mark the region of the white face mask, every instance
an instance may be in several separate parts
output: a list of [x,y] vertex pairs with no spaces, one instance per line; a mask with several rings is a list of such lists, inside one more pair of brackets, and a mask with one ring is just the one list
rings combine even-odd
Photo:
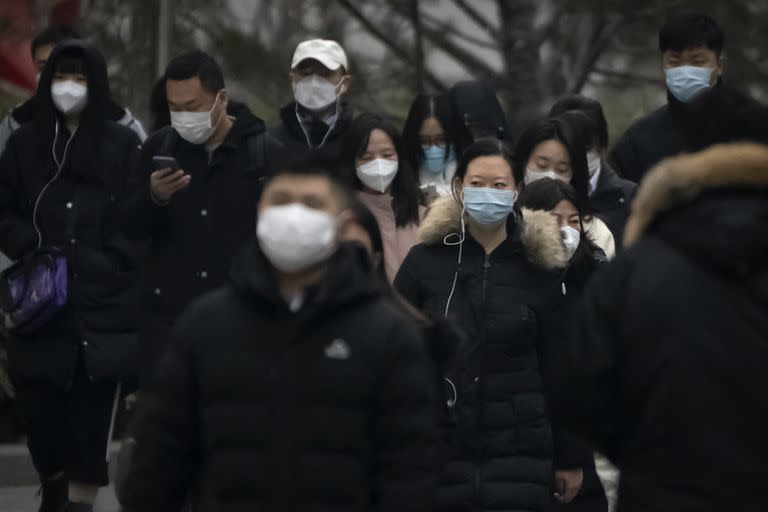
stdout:
[[210,111],[198,112],[192,112],[184,111],[178,112],[170,111],[171,123],[173,127],[183,139],[192,144],[203,144],[209,140],[225,115],[224,111],[220,115],[216,125],[212,125],[211,115],[219,99],[218,93]]
[[581,235],[580,231],[570,226],[566,226],[561,228],[562,238],[566,249],[566,253],[569,260],[573,257],[580,243]]
[[335,218],[328,213],[296,203],[270,207],[260,212],[257,224],[257,237],[262,251],[273,266],[284,273],[295,273],[328,259],[336,248],[337,223]]
[[363,184],[369,188],[379,192],[384,193],[393,181],[398,171],[398,161],[380,158],[378,158],[357,167],[357,176]]
[[524,179],[524,183],[527,185],[541,179],[545,178],[549,178],[562,181],[569,182],[564,176],[557,173],[553,170],[539,171],[534,171],[527,167]]
[[337,91],[341,82],[335,85],[327,80],[314,74],[301,79],[293,83],[294,97],[299,104],[311,111],[317,112],[325,109],[335,102],[343,90]]
[[595,150],[590,150],[586,155],[590,177],[594,177],[601,169],[601,157],[599,153]]
[[53,82],[51,88],[52,99],[54,104],[59,111],[64,114],[78,114],[82,112],[87,104],[88,96],[87,86],[78,83],[71,80]]

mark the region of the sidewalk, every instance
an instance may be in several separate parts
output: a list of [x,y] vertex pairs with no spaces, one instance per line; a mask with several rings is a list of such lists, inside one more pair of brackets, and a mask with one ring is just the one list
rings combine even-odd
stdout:
[[[39,506],[39,497],[36,496],[37,491],[37,487],[26,487],[0,487],[0,511],[5,512],[36,512]],[[96,512],[119,512],[119,506],[115,497],[113,488],[109,487],[101,491],[98,496],[94,508]]]
[[[26,446],[22,444],[0,444],[0,488],[14,487],[37,487],[39,483],[38,479],[27,450]],[[115,455],[119,449],[120,443],[115,441],[111,448],[112,456],[110,460],[110,475],[114,474],[114,467]],[[0,511],[6,512],[5,508],[0,505]]]

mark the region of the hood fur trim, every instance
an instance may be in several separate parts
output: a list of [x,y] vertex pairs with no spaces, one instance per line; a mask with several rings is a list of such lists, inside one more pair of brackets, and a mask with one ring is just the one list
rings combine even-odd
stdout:
[[[537,211],[522,209],[523,220],[521,240],[529,260],[535,265],[548,270],[565,268],[568,262],[567,256],[556,218],[545,211]],[[461,209],[453,197],[444,197],[436,200],[429,209],[425,218],[422,222],[419,231],[419,242],[429,245],[435,245],[442,244],[447,236],[452,234],[459,235],[461,230],[461,224],[460,219]]]
[[676,207],[694,200],[704,191],[710,189],[734,187],[768,187],[768,147],[756,144],[740,143],[718,145],[698,153],[676,157],[664,160],[649,173],[642,183],[634,200],[631,215],[626,226],[624,241],[626,247],[632,246],[641,238],[648,228],[659,215]]

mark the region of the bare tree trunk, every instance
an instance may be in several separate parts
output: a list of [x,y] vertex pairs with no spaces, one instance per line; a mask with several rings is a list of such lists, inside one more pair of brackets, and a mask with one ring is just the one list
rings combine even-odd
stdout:
[[416,91],[420,94],[424,92],[424,54],[422,34],[422,29],[419,0],[411,0],[411,20],[414,34],[415,64],[415,72]]

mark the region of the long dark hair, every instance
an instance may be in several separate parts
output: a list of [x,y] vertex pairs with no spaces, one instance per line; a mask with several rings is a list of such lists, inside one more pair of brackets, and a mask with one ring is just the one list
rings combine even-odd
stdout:
[[601,152],[607,150],[609,142],[608,126],[601,103],[597,100],[579,95],[569,95],[561,98],[551,107],[549,114],[550,117],[558,117],[570,112],[575,111],[583,113],[590,122],[589,127],[592,137],[593,146]]
[[564,145],[570,157],[573,176],[570,182],[583,204],[588,204],[589,174],[586,157],[586,147],[590,144],[584,141],[584,137],[578,136],[566,119],[560,118],[551,118],[537,121],[528,127],[520,137],[514,151],[514,166],[515,180],[519,183],[524,183],[527,164],[533,152],[538,145],[549,140],[555,140]]
[[379,114],[365,113],[356,117],[351,124],[343,141],[342,157],[350,182],[355,183],[357,188],[362,190],[362,183],[357,179],[355,162],[365,151],[368,146],[371,132],[377,129],[382,130],[392,141],[398,156],[398,171],[392,183],[391,191],[393,199],[392,204],[397,227],[404,227],[410,224],[417,224],[421,221],[419,216],[420,194],[417,178],[413,169],[404,155],[404,148],[402,140],[398,131],[394,124]]
[[411,106],[403,128],[402,134],[404,150],[404,156],[408,161],[412,169],[419,170],[425,158],[419,135],[421,127],[425,120],[431,117],[437,118],[444,131],[446,142],[446,159],[454,145],[449,132],[449,117],[447,99],[441,95],[420,94],[416,96]]
[[584,229],[583,221],[588,214],[588,206],[571,185],[561,180],[548,178],[543,178],[528,185],[521,194],[518,200],[519,207],[534,210],[552,211],[562,200],[570,201],[579,213],[581,228],[581,238],[580,243],[571,261],[583,261],[596,265],[595,256],[601,250],[595,243],[591,235]]

